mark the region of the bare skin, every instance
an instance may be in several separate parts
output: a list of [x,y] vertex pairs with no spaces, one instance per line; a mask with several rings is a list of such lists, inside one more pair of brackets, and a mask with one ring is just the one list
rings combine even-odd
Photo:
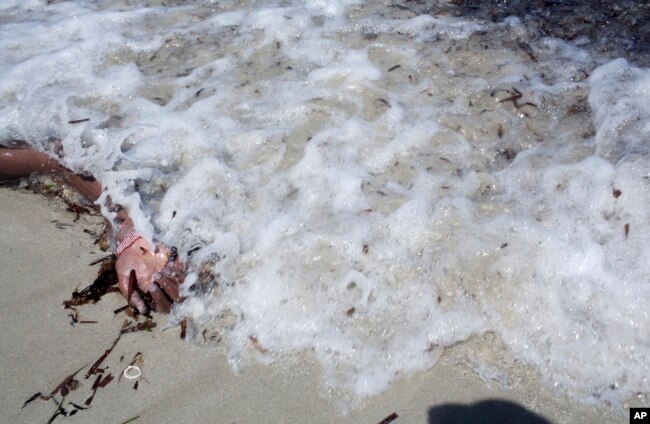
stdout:
[[[142,313],[147,313],[147,307],[140,294],[149,293],[154,301],[156,311],[166,313],[170,310],[174,302],[183,301],[178,291],[185,274],[185,265],[177,259],[169,261],[170,249],[162,245],[155,245],[141,237],[124,250],[119,256],[116,262],[116,268],[120,290],[130,304]],[[35,174],[48,174],[61,179],[91,201],[96,201],[102,192],[101,184],[93,177],[76,174],[63,166],[56,160],[43,153],[28,148],[12,149],[0,147],[0,178],[20,178]],[[118,244],[129,234],[134,232],[134,225],[126,210],[118,205],[109,205],[116,213],[115,219],[110,224]]]

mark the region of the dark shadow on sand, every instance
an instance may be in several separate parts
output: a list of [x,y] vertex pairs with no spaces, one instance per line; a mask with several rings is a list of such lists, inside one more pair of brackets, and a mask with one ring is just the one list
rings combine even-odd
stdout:
[[536,414],[513,402],[498,400],[488,400],[468,405],[458,404],[446,404],[430,408],[428,414],[428,424],[465,424],[469,423],[476,424],[551,424],[548,420]]

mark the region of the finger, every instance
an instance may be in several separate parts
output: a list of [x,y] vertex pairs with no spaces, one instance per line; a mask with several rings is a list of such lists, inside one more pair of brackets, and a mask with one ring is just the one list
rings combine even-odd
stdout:
[[161,279],[159,278],[165,277],[167,278],[176,284],[179,285],[183,282],[185,277],[185,273],[183,272],[176,271],[171,268],[164,268],[159,274],[158,272],[158,277],[156,280]]
[[163,244],[159,243],[155,245],[155,253],[161,253],[165,255],[167,257],[169,257],[172,251],[171,248],[170,248]]
[[178,282],[167,276],[163,276],[157,280],[158,285],[166,294],[172,301],[177,302],[181,299],[179,292],[179,286]]
[[122,270],[117,269],[118,273],[118,286],[124,298],[128,299],[129,295],[129,276],[130,272],[122,272]]
[[161,268],[169,261],[169,256],[171,252],[169,248],[166,246],[161,244],[157,244],[155,248],[154,254],[157,259],[159,264],[158,266]]
[[129,304],[133,307],[137,309],[140,314],[146,314],[150,311],[146,304],[138,293],[134,291],[129,301]]
[[155,281],[150,286],[149,294],[151,295],[154,302],[154,305],[156,312],[163,313],[168,313],[171,309],[173,303],[171,300],[159,286]]
[[131,296],[134,289],[133,286],[132,278],[131,278],[134,271],[130,269],[125,269],[119,266],[119,261],[116,267],[118,274],[118,285],[121,292],[124,298],[128,300]]
[[126,292],[126,297],[129,304],[134,307],[142,314],[148,313],[148,308],[136,289],[138,284],[137,282],[135,270],[131,270],[129,277],[128,284]]
[[176,274],[183,275],[185,272],[185,264],[178,259],[177,260],[168,262],[163,269],[162,272],[173,275]]
[[139,267],[136,274],[137,278],[137,286],[140,291],[144,293],[148,292],[151,284],[153,281],[153,276],[152,271],[144,267]]
[[179,271],[184,273],[187,269],[186,263],[181,260],[180,257],[181,256],[177,256],[175,260],[172,262],[172,266]]

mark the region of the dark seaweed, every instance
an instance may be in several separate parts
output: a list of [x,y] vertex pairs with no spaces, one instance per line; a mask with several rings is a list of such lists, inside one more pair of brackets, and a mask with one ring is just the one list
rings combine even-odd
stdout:
[[101,374],[96,377],[95,381],[92,386],[91,391],[92,389],[92,394],[85,400],[84,405],[89,406],[92,402],[99,386],[99,382],[100,382],[102,377]]
[[122,334],[133,332],[146,331],[151,331],[151,329],[155,328],[157,324],[151,318],[147,318],[144,322],[140,323],[129,322],[125,320],[125,323],[122,328],[121,333]]
[[[107,349],[104,353],[90,368],[84,377],[87,379],[92,375],[98,373],[99,367],[112,351],[115,347],[124,333],[121,331],[116,338],[110,348]],[[124,329],[124,325],[122,329]]]
[[[73,391],[80,387],[79,381],[74,377],[89,364],[85,365],[66,377],[47,395],[42,392],[38,392],[34,394],[23,403],[23,408],[37,399],[48,401],[52,400],[56,404],[56,408],[47,423],[53,422],[57,417],[62,416],[67,417],[75,415],[79,411],[88,409],[93,401],[96,394],[99,389],[104,388],[115,379],[114,375],[105,371],[109,367],[101,368],[102,364],[114,349],[124,333],[129,332],[145,330],[155,327],[155,323],[149,319],[146,322],[135,324],[131,321],[125,320],[118,335],[111,345],[89,368],[84,377],[87,379],[94,375],[96,376],[90,389],[92,393],[83,401],[83,406],[73,402],[67,402],[73,408],[69,411],[63,407],[67,396]],[[142,363],[142,352],[137,352],[134,356],[130,364],[138,363]],[[56,395],[61,395],[61,401],[57,400]],[[137,385],[133,388],[137,390]]]
[[104,388],[114,379],[113,375],[109,373],[106,377],[101,380],[99,384],[99,388]]
[[71,374],[64,378],[58,386],[50,393],[49,397],[52,397],[61,392],[62,396],[66,396],[70,392],[76,390],[79,384],[78,381],[74,378],[86,365],[83,366]]
[[124,306],[119,308],[113,311],[115,315],[119,314],[119,313],[124,311],[128,308],[130,308],[129,304]]
[[49,400],[49,397],[45,395],[42,394],[42,392],[37,392],[24,402],[24,403],[21,408],[22,409],[23,408],[30,403],[37,399],[45,400]]
[[522,103],[524,104],[518,102],[523,96],[523,95],[520,91],[513,87],[512,89],[514,93],[507,97],[500,100],[499,99],[499,103],[502,103],[510,101],[517,109],[521,108],[525,106],[530,106],[536,108],[538,107],[533,103],[529,102]]
[[181,330],[180,334],[180,338],[183,340],[185,340],[187,331],[187,319],[183,319],[180,323]]
[[392,422],[399,417],[397,413],[395,412],[385,418],[381,421],[380,420],[379,424],[388,424]]
[[[33,395],[23,404],[23,408],[35,400],[40,399],[46,401],[52,400],[56,404],[56,408],[47,423],[52,423],[59,415],[68,416],[68,412],[63,408],[63,404],[68,394],[72,391],[77,389],[79,385],[78,380],[75,379],[76,374],[86,367],[85,365],[66,377],[51,391],[49,395],[44,395],[41,391]],[[60,393],[62,397],[60,402],[56,400],[55,395],[59,394]]]
[[108,293],[120,291],[116,286],[118,281],[115,269],[115,255],[111,255],[101,260],[101,266],[98,272],[97,278],[88,286],[80,291],[74,290],[70,299],[63,302],[64,308],[76,311],[73,306],[77,306],[90,303],[96,303],[103,296]]
[[[433,3],[426,2],[416,13],[427,13],[431,14],[446,13],[456,16],[499,22],[510,16],[518,16],[526,26],[539,29],[541,37],[549,36],[569,40],[573,40],[585,35],[591,41],[588,46],[591,50],[611,58],[625,57],[642,66],[648,66],[650,62],[650,4],[644,0],[621,0],[617,1],[597,0],[520,1],[510,0],[495,2],[487,2],[479,0],[454,0],[445,6],[437,6]],[[533,60],[526,46],[519,44],[520,48]]]
[[63,183],[62,183],[54,178],[54,183],[46,183],[36,180],[30,180],[24,188],[38,194],[41,194],[47,197],[57,197],[64,202],[67,207],[66,210],[75,214],[74,223],[78,220],[82,214],[94,215],[96,212],[83,205],[77,203],[70,199],[64,192]]

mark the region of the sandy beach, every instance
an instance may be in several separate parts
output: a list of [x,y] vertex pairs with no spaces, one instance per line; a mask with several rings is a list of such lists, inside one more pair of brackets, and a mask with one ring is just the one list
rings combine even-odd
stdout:
[[[304,359],[294,366],[259,365],[235,374],[224,357],[209,349],[181,340],[179,327],[165,329],[165,316],[155,315],[157,326],[150,332],[143,331],[124,335],[101,366],[116,379],[97,391],[89,409],[79,410],[72,416],[56,418],[55,422],[121,423],[137,417],[136,423],[185,422],[208,423],[379,423],[395,412],[399,417],[393,423],[462,423],[470,417],[475,422],[498,422],[506,416],[520,422],[589,423],[627,422],[627,417],[612,415],[588,406],[575,404],[540,387],[533,376],[511,390],[501,390],[497,384],[486,385],[472,372],[444,357],[433,369],[401,380],[386,393],[369,399],[346,415],[342,414],[337,402],[327,396],[317,366]],[[83,217],[73,224],[74,215],[65,211],[64,205],[24,190],[1,188],[0,193],[1,238],[0,245],[2,331],[0,348],[2,393],[0,421],[8,423],[46,423],[56,408],[54,402],[37,399],[21,409],[24,402],[36,392],[49,393],[67,376],[84,366],[77,376],[79,387],[67,395],[64,406],[68,413],[76,409],[70,402],[82,406],[90,395],[95,376],[84,378],[88,369],[115,340],[126,317],[124,312],[116,315],[112,312],[125,304],[118,294],[108,294],[97,305],[81,306],[79,320],[96,322],[72,326],[62,303],[74,289],[83,287],[94,279],[98,267],[87,265],[104,255],[83,228],[96,229],[101,221],[99,217]],[[142,357],[142,376],[135,391],[133,381],[117,378],[139,351]],[[489,400],[498,402],[477,404]]]

